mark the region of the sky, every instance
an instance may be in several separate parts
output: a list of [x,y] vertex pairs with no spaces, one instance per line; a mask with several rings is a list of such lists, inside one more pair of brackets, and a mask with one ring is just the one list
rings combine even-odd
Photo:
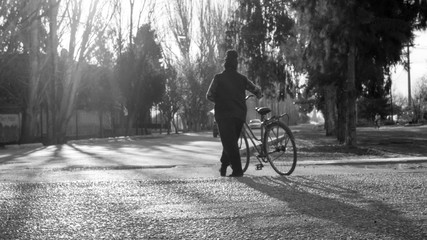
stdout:
[[[418,81],[420,81],[423,76],[427,76],[427,31],[423,31],[421,32],[416,32],[415,35],[414,46],[410,50],[410,63],[411,73],[410,71],[411,79],[411,91],[413,96],[413,91]],[[392,88],[394,93],[401,94],[405,97],[409,96],[408,95],[408,72],[404,69],[402,65],[397,65],[392,71],[392,77],[393,84]]]

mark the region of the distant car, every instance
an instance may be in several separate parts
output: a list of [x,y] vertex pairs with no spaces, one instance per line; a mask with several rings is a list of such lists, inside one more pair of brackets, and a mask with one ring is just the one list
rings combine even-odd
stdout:
[[257,129],[261,128],[261,120],[259,119],[253,119],[249,121],[248,126],[253,129]]

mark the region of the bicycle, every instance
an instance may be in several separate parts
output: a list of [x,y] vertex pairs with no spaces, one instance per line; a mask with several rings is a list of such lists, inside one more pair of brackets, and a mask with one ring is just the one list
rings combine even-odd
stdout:
[[[261,115],[261,134],[259,139],[245,121],[239,141],[239,146],[243,172],[247,171],[249,164],[251,155],[255,150],[258,154],[254,156],[259,162],[256,166],[256,170],[262,170],[264,163],[269,162],[272,168],[280,175],[290,175],[295,169],[297,161],[297,151],[294,137],[291,131],[287,125],[280,120],[285,116],[287,116],[289,124],[289,115],[285,113],[279,116],[273,116],[270,118],[266,118],[266,115],[271,112],[271,109],[264,107],[258,107],[254,109]],[[254,148],[250,148],[248,142],[248,137],[250,140]],[[246,100],[254,96],[252,95],[248,95]]]

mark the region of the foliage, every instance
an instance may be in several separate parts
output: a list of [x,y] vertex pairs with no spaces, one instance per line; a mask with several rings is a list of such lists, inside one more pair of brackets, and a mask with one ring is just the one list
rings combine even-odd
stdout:
[[[220,70],[221,61],[225,48],[233,47],[240,51],[250,78],[258,82],[271,99],[289,94],[299,99],[299,77],[302,72],[308,74],[307,91],[303,94],[305,99],[318,99],[317,105],[324,108],[332,98],[325,96],[326,91],[336,99],[332,107],[339,106],[338,117],[343,116],[346,102],[350,46],[355,45],[356,74],[355,89],[360,99],[361,116],[369,117],[373,111],[387,111],[386,107],[373,107],[387,104],[390,93],[389,67],[399,62],[403,46],[412,42],[413,30],[426,29],[427,4],[426,0],[383,0],[379,1],[359,0],[322,0],[318,1],[302,0],[251,0],[239,1],[235,17],[225,24],[226,11],[209,1],[175,1],[168,8],[169,37],[175,38],[181,56],[166,66],[160,62],[164,54],[154,31],[149,24],[142,25],[130,19],[129,35],[122,30],[122,1],[98,0],[90,1],[87,9],[83,9],[83,1],[71,0],[64,1],[56,0],[2,0],[0,4],[0,93],[3,101],[23,106],[23,131],[29,137],[39,124],[38,117],[42,108],[47,116],[49,143],[56,144],[65,142],[67,124],[76,106],[101,111],[108,110],[120,100],[126,107],[135,126],[148,119],[148,113],[153,104],[160,103],[164,115],[173,116],[181,104],[185,119],[197,130],[207,123],[207,113],[211,105],[207,103],[204,94],[214,74]],[[124,36],[129,36],[129,49],[123,49]],[[306,101],[303,108],[309,110],[313,104]],[[110,19],[117,19],[116,26],[110,24]],[[58,54],[58,50],[64,46],[68,49]],[[134,37],[132,26],[138,29]],[[117,44],[111,39],[117,37]]]
[[153,31],[150,25],[147,24],[140,27],[134,40],[134,45],[118,59],[117,68],[117,79],[122,95],[125,100],[125,105],[129,112],[129,120],[135,122],[139,119],[139,125],[145,122],[148,118],[149,111],[154,104],[160,102],[165,88],[165,75],[160,63],[162,57],[161,46],[156,42],[154,29]]
[[26,93],[27,85],[29,78],[29,66],[28,68],[29,63],[28,54],[5,54],[0,57],[0,98],[0,104],[9,104],[19,106],[23,106],[26,98]]
[[81,89],[78,96],[77,101],[77,109],[93,110],[98,111],[106,111],[111,109],[115,102],[112,83],[113,81],[113,74],[112,70],[104,67],[100,67],[92,65],[89,65],[83,73]]
[[[364,96],[361,102],[365,104],[361,108],[367,111],[376,111],[370,105],[374,102],[386,103],[390,88],[389,67],[399,62],[402,49],[405,44],[412,41],[413,35],[413,30],[422,26],[421,22],[425,21],[425,2],[415,1],[376,1],[358,0],[340,1],[334,0],[312,1],[296,1],[293,6],[297,11],[298,21],[301,25],[301,29],[305,29],[307,38],[303,39],[308,47],[305,53],[305,60],[309,75],[309,88],[313,93],[322,95],[325,91],[320,90],[327,85],[334,85],[338,90],[336,94],[338,98],[336,103],[339,109],[344,109],[338,111],[338,119],[346,120],[341,116],[348,113],[349,105],[342,105],[347,101],[348,91],[352,90],[347,84],[350,78],[349,71],[349,54],[353,42],[356,50],[356,87],[358,96]],[[362,114],[369,115],[373,113],[366,112]],[[321,96],[317,99],[327,99]]]
[[112,110],[115,106],[119,104],[119,95],[113,69],[114,65],[114,60],[112,51],[108,47],[108,38],[112,34],[106,34],[108,35],[98,37],[94,49],[91,53],[92,59],[96,64],[87,65],[84,70],[82,77],[82,82],[79,88],[77,102],[77,109],[83,109],[102,112]]
[[390,112],[390,105],[387,100],[388,99],[380,98],[376,98],[378,99],[372,98],[363,97],[358,100],[358,116],[359,118],[363,118],[369,120],[373,120],[377,112],[380,116],[384,117],[388,115]]
[[179,86],[180,92],[182,96],[182,116],[187,125],[186,130],[198,131],[207,124],[207,114],[211,109],[206,97],[206,93],[210,83],[218,69],[217,64],[211,64],[201,59],[198,63],[194,64],[187,62],[183,63],[180,70],[182,75],[178,77],[180,83]]
[[251,0],[253,1],[240,1],[237,13],[237,19],[233,19],[228,25],[232,36],[236,38],[237,47],[244,57],[244,62],[248,68],[248,77],[258,82],[269,98],[273,98],[278,97],[280,91],[284,91],[294,97],[295,93],[295,88],[298,84],[298,77],[302,70],[299,59],[302,51],[297,47],[297,36],[294,28],[295,23],[291,16],[288,1]]
[[214,63],[210,63],[206,60],[200,59],[197,64],[193,65],[186,65],[184,71],[183,69],[184,76],[182,88],[183,92],[183,111],[184,117],[187,121],[187,123],[189,130],[198,131],[202,128],[207,125],[208,120],[207,113],[211,110],[210,105],[206,97],[206,93],[208,89],[210,83],[214,76],[217,72],[218,66]]
[[209,0],[205,1],[197,1],[198,9],[194,8],[196,1],[182,1],[176,0],[167,5],[168,14],[169,16],[167,30],[172,36],[176,45],[175,49],[179,49],[179,54],[175,51],[172,57],[168,56],[173,59],[174,68],[177,74],[177,91],[181,96],[181,106],[179,113],[183,121],[184,126],[184,130],[198,131],[205,127],[208,123],[207,113],[212,109],[211,105],[206,99],[205,95],[209,85],[214,76],[220,69],[222,61],[220,57],[224,55],[223,37],[225,32],[224,21],[225,10],[220,8],[221,5]]
[[[32,1],[24,0],[26,1],[14,0],[1,0],[0,5],[0,53],[6,53],[10,54],[15,53],[27,53],[28,55],[30,40],[30,33],[32,26],[31,25],[35,17],[40,18],[45,18],[46,14],[41,14],[37,17],[33,7],[36,7],[44,13],[48,7],[47,1]],[[44,51],[46,50],[46,44],[47,32],[42,25],[36,25],[39,35],[39,40]]]
[[[168,123],[172,123],[175,124],[175,129],[177,134],[178,129],[174,121],[174,117],[180,108],[182,104],[183,98],[179,91],[179,82],[176,69],[169,63],[167,63],[167,67],[165,71],[165,75],[166,79],[165,84],[165,93],[163,94],[161,102],[159,103],[159,107],[162,114]],[[171,129],[168,127],[168,135]]]
[[424,121],[424,123],[427,119],[427,75],[425,75],[418,81],[416,86],[415,89],[413,97],[413,105],[414,117],[413,121],[416,122],[420,122]]

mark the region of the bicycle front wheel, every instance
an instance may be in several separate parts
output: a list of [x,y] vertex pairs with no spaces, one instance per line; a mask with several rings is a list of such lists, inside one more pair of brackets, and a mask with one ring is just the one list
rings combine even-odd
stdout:
[[281,122],[274,122],[267,126],[264,135],[263,143],[265,152],[268,160],[273,168],[278,174],[283,175],[290,175],[294,170],[296,166],[297,158],[297,152],[294,137],[290,129],[286,125]]
[[243,131],[242,130],[238,143],[240,154],[241,163],[243,172],[245,172],[247,169],[249,165],[250,155],[250,151],[248,141]]

